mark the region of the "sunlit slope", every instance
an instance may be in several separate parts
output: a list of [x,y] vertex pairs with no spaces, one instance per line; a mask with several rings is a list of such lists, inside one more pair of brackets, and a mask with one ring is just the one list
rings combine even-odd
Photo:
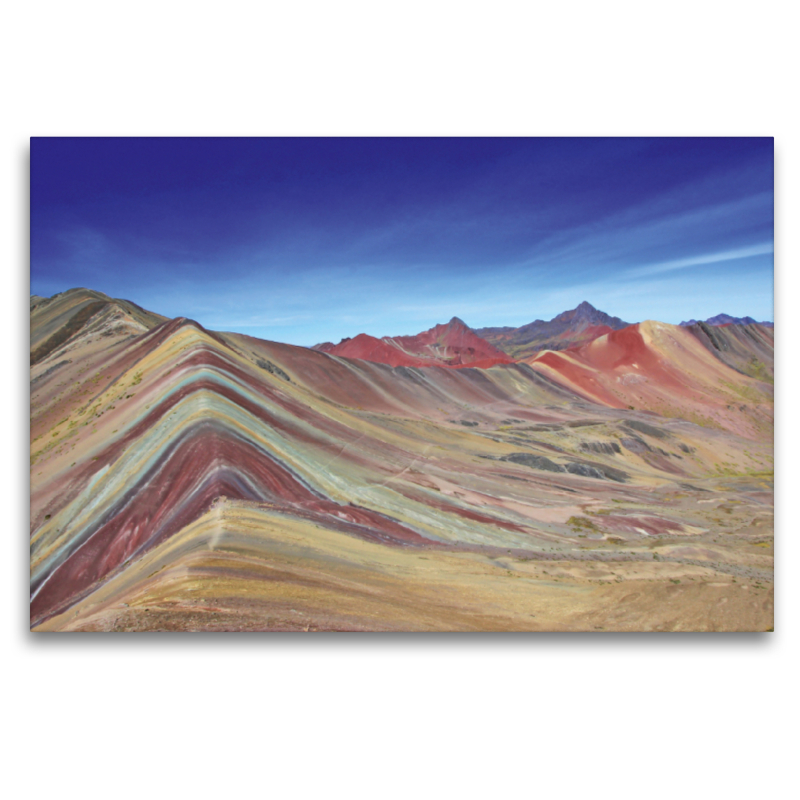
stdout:
[[66,357],[70,351],[69,341],[81,333],[93,333],[97,338],[114,339],[125,336],[137,335],[165,321],[165,317],[145,310],[130,301],[111,298],[103,293],[83,288],[75,288],[56,295],[51,298],[31,298],[30,336],[31,365],[35,364],[56,350]]
[[[772,625],[773,594],[740,573],[721,573],[715,560],[724,557],[723,548],[659,543],[658,550],[634,556],[588,553],[583,560],[565,559],[564,554],[545,550],[534,559],[514,552],[390,548],[272,508],[225,501],[147,553],[68,610],[41,624],[40,630],[107,630],[430,631],[764,630]],[[768,557],[761,555],[767,575]]]
[[668,417],[679,417],[709,426],[722,428],[748,438],[771,438],[773,415],[773,390],[771,384],[740,373],[726,364],[686,328],[648,320],[602,336],[588,344],[565,352],[546,351],[526,360],[533,368],[590,400],[610,407],[643,409]]

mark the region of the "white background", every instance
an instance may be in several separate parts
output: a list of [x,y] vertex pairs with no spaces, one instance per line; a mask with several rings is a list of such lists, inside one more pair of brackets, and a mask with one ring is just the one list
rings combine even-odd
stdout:
[[[797,28],[788,3],[698,2],[410,2],[180,3],[44,2],[6,5],[2,27],[2,194],[4,406],[7,445],[2,464],[6,519],[2,590],[3,795],[10,798],[337,797],[458,797],[717,798],[789,797],[798,789],[790,767],[797,746],[798,678],[795,423],[798,187]],[[27,632],[28,424],[28,136],[91,135],[457,134],[518,135],[774,135],[776,139],[776,322],[778,333],[777,633],[767,635],[419,636],[248,635],[33,636]]]

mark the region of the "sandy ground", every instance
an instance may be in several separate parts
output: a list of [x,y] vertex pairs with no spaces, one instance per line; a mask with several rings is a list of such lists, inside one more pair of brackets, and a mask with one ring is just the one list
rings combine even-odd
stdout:
[[[773,537],[765,527],[730,535],[730,541],[696,540],[689,549],[674,537],[659,537],[652,548],[590,550],[564,558],[543,553],[541,559],[512,554],[438,551],[386,547],[256,507],[234,504],[206,516],[154,551],[66,613],[46,622],[39,630],[127,631],[158,630],[233,630],[584,631],[764,631],[773,627],[773,584],[769,577]],[[575,560],[579,556],[601,557],[605,560]]]

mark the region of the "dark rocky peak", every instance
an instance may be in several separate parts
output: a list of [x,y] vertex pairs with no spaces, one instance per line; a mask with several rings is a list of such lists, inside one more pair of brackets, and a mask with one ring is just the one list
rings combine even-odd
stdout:
[[583,301],[574,309],[563,312],[551,320],[551,322],[566,323],[571,323],[586,322],[593,325],[607,325],[615,329],[619,329],[627,326],[627,323],[616,317],[612,317],[604,312],[599,310],[587,301]]
[[568,322],[578,319],[591,319],[598,312],[593,306],[586,301],[584,301],[573,309],[565,311],[553,318],[551,321]]

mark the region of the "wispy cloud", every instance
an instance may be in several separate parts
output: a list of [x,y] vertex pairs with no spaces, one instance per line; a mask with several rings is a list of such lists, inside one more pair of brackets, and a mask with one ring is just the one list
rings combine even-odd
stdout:
[[653,264],[628,270],[623,274],[627,277],[640,277],[653,275],[691,267],[736,260],[751,257],[770,254],[774,252],[774,243],[763,243],[757,245],[731,250],[701,255]]

